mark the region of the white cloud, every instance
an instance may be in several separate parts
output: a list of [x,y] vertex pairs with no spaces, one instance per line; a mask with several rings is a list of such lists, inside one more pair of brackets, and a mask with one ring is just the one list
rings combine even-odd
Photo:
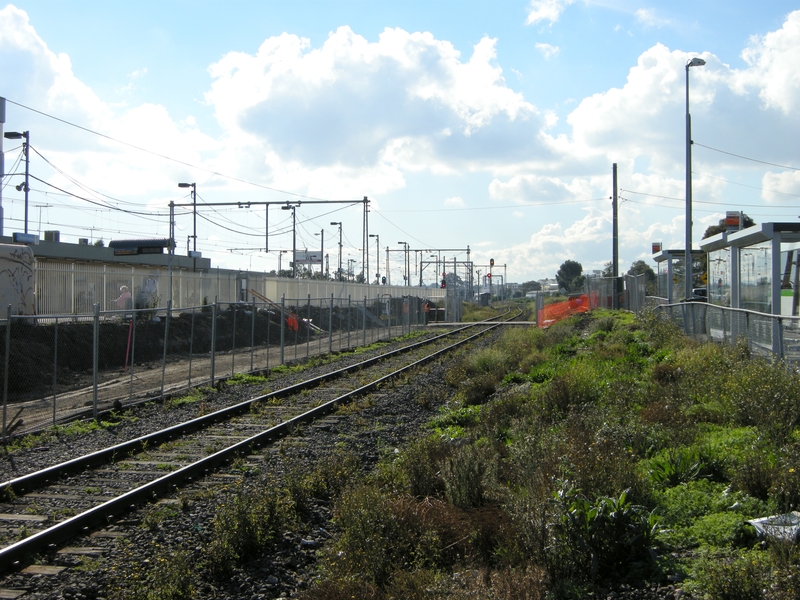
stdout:
[[659,17],[653,8],[640,8],[635,13],[636,18],[644,27],[661,27],[672,24],[672,20]]
[[147,68],[143,68],[135,70],[128,75],[128,83],[120,89],[120,93],[129,93],[134,90],[137,86],[137,81],[147,75]]
[[[347,27],[340,27],[318,48],[312,48],[309,41],[289,34],[268,38],[255,54],[229,53],[208,69],[214,81],[206,98],[231,139],[245,138],[265,159],[269,172],[295,172],[294,182],[283,180],[293,191],[318,179],[318,170],[332,187],[359,178],[376,186],[362,189],[367,193],[405,186],[402,172],[423,170],[434,173],[481,169],[551,153],[537,137],[543,119],[535,107],[506,85],[501,68],[496,65],[496,39],[484,38],[474,46],[472,55],[465,61],[451,43],[435,39],[431,33],[409,33],[400,29],[385,29],[376,42],[370,42]],[[384,179],[387,172],[396,173],[389,179]]]
[[444,202],[445,206],[458,207],[464,207],[465,205],[463,198],[457,196],[453,197],[445,198]]
[[520,211],[513,211],[512,213],[512,217],[514,217],[516,219],[520,219],[524,217],[524,213]]
[[535,45],[536,49],[540,51],[547,60],[558,55],[560,51],[560,48],[546,43],[536,43]]
[[743,92],[749,89],[756,89],[765,105],[770,108],[779,108],[786,114],[797,110],[800,105],[800,10],[789,14],[782,27],[761,37],[752,37],[749,46],[743,51],[742,56],[750,68],[740,72],[734,85],[737,91]]
[[527,26],[543,21],[548,21],[552,24],[558,20],[562,12],[570,5],[574,3],[574,0],[531,0],[529,12],[526,21]]
[[797,202],[797,196],[800,196],[800,171],[784,171],[778,173],[772,172],[768,172],[764,174],[762,181],[763,190],[761,195],[763,200],[770,203],[790,203],[795,206]]

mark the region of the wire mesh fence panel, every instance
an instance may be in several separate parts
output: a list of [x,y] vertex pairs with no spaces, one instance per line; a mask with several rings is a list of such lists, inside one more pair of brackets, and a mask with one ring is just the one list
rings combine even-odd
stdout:
[[[27,316],[0,317],[0,366],[4,391],[5,425],[8,434],[30,430],[79,415],[129,405],[135,401],[179,393],[190,386],[208,384],[233,374],[274,367],[286,359],[306,357],[336,349],[342,350],[409,332],[426,323],[430,301],[414,296],[404,298],[387,296],[354,301],[351,297],[304,298],[282,302],[227,302],[171,309],[155,306],[135,309],[136,301],[124,302],[122,309],[102,310],[99,302],[95,304],[97,313]],[[110,289],[119,290],[121,278],[108,277]]]

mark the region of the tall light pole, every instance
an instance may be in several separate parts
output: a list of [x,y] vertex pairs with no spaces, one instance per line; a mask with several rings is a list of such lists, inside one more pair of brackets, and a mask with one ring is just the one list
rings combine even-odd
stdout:
[[380,283],[380,272],[379,274],[380,266],[380,260],[379,255],[380,249],[379,238],[379,234],[369,234],[369,238],[376,238],[376,270],[377,268],[376,277],[376,284]]
[[686,246],[685,263],[685,300],[688,300],[692,295],[693,284],[692,269],[692,205],[691,152],[692,139],[691,141],[691,118],[689,110],[689,71],[690,67],[702,66],[706,64],[704,60],[698,57],[688,60],[685,67],[686,75],[686,113],[685,117],[686,133],[686,213],[685,242]]
[[282,210],[292,210],[292,218],[293,224],[292,230],[293,234],[292,253],[292,278],[296,278],[296,205],[286,205],[281,207]]
[[[196,183],[179,183],[178,186],[180,188],[191,188],[191,192],[193,208],[193,251],[196,252],[197,246],[196,223]],[[193,270],[196,270],[196,258],[193,258]]]
[[408,248],[409,246],[407,242],[403,241],[399,241],[397,244],[404,245],[404,275],[405,285],[409,286],[409,275],[408,270],[409,272],[408,263]]
[[323,260],[324,254],[324,229],[323,229],[319,232],[321,233],[317,233],[313,234],[316,236],[317,235],[321,236],[321,245],[320,260],[321,276],[324,272]]
[[[3,136],[7,139],[24,139],[23,145],[23,149],[25,157],[25,171],[24,194],[24,234],[28,233],[29,196],[29,131],[22,132],[5,132]],[[15,187],[19,191],[24,188],[20,185]]]
[[330,225],[337,225],[339,229],[339,248],[338,261],[337,280],[341,280],[342,272],[342,222],[331,222]]

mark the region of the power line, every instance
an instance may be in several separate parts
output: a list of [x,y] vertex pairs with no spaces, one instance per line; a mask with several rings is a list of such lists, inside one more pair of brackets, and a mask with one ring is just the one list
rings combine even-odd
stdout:
[[[485,207],[468,207],[452,208],[430,209],[423,209],[417,210],[413,209],[405,210],[382,210],[379,212],[387,213],[400,213],[411,212],[415,213],[426,212],[443,212],[466,211],[493,210],[511,208],[538,207],[545,206],[569,204],[578,204],[594,202],[611,199],[609,197],[600,197],[602,198],[583,199],[546,202],[491,206]],[[371,212],[378,212],[377,210],[371,210]]]
[[709,178],[740,186],[767,192],[781,194],[796,197],[800,197],[800,194],[794,194],[792,193],[769,189],[761,187],[748,185],[743,183],[732,181],[722,178],[708,174],[701,173],[692,171],[694,172],[692,173],[700,176]]
[[42,179],[29,173],[29,177],[38,181],[63,193],[76,198],[104,208],[128,214],[141,216],[145,218],[152,216],[153,213],[147,212],[132,211],[130,210],[117,207],[113,207],[106,204],[77,195],[47,182]]
[[113,201],[134,206],[138,206],[139,204],[121,200],[97,191],[80,182],[76,179],[58,167],[38,151],[34,146],[29,147],[46,162],[50,167],[80,188],[97,196],[106,198]]
[[6,100],[10,103],[38,114],[103,138],[129,147],[142,152],[185,166],[230,180],[275,192],[311,200],[330,200],[305,195],[280,189],[249,181],[202,167],[128,143],[79,125],[25,105],[16,102],[7,98]]
[[698,143],[693,141],[691,145],[699,146],[707,149],[738,158],[758,163],[781,168],[785,169],[796,170],[800,170],[800,168],[797,167],[781,165],[748,157],[729,152],[722,150]]

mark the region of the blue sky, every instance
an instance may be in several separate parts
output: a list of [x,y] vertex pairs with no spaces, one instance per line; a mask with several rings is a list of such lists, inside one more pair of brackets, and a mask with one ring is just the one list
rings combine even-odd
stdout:
[[[324,199],[371,198],[370,233],[380,234],[382,248],[405,239],[414,248],[471,248],[476,263],[507,264],[510,282],[552,277],[564,259],[578,260],[587,269],[600,269],[611,256],[611,163],[619,164],[621,269],[649,255],[651,240],[680,249],[684,244],[684,64],[689,57],[702,56],[708,64],[690,73],[694,148],[694,242],[728,210],[744,210],[758,222],[794,220],[800,215],[800,176],[796,145],[800,128],[800,15],[789,2],[654,2],[555,0],[484,2],[70,2],[39,0],[0,7],[0,95],[8,99],[6,130],[31,130],[33,152],[30,172],[50,184],[106,205],[101,206],[54,193],[43,182],[32,185],[29,229],[60,229],[64,241],[168,235],[168,201],[186,202],[178,181],[197,181],[200,203],[296,200],[269,188]],[[198,249],[217,266],[271,270],[277,266],[277,253],[263,254],[264,209],[203,208],[198,222]],[[361,258],[361,218],[358,208],[299,206],[298,247],[318,248],[318,233],[325,229],[326,253],[336,254],[334,221],[343,221],[345,257]],[[15,176],[4,180],[5,233],[22,229],[23,208]],[[270,211],[270,250],[292,248],[288,213]],[[150,155],[36,114],[14,102],[193,166]],[[191,216],[178,214],[176,238],[181,251],[191,230]],[[17,142],[5,140],[6,168],[11,172],[19,153]],[[769,163],[735,158],[716,149]]]

